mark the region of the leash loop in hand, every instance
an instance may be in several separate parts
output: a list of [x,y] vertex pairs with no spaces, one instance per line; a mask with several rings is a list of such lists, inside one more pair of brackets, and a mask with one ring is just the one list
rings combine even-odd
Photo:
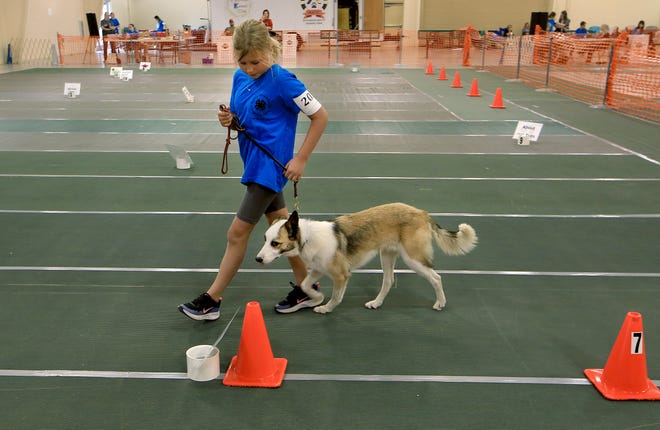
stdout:
[[[241,127],[235,114],[232,114],[232,121],[229,127],[227,127],[227,135],[224,148],[221,169],[222,174],[226,174],[228,171],[228,150],[232,140],[237,139],[238,135],[234,137],[231,136],[231,130],[235,130],[238,132],[245,131],[245,128]],[[229,108],[227,108],[225,104],[220,104],[218,108],[222,111],[229,112]]]

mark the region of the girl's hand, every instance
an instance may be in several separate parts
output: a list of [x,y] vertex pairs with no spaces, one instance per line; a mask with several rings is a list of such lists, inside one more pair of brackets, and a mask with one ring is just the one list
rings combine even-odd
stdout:
[[301,160],[297,157],[292,158],[286,166],[286,170],[283,173],[285,177],[291,181],[297,182],[301,179],[305,168],[306,162]]
[[230,111],[228,107],[224,109],[220,108],[217,115],[220,123],[225,127],[229,127],[232,123],[233,115]]

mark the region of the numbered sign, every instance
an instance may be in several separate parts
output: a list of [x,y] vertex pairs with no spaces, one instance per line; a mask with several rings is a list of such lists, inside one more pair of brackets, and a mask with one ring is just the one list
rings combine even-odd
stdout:
[[81,84],[79,83],[65,83],[64,88],[64,95],[70,98],[74,98],[79,95],[80,95]]
[[631,335],[631,353],[632,355],[636,355],[643,354],[643,332],[632,332]]
[[120,79],[127,81],[131,80],[133,77],[133,70],[122,70],[120,73]]
[[513,137],[516,140],[520,143],[522,139],[522,141],[527,141],[527,145],[529,141],[537,141],[540,135],[543,125],[542,123],[538,123],[523,121],[519,121],[515,130]]

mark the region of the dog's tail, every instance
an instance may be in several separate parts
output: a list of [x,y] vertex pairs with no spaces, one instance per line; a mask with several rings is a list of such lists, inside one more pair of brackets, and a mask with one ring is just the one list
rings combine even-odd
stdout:
[[462,255],[471,251],[476,245],[478,241],[478,238],[474,229],[468,224],[460,224],[458,231],[448,231],[431,221],[432,228],[435,240],[443,252],[449,255]]

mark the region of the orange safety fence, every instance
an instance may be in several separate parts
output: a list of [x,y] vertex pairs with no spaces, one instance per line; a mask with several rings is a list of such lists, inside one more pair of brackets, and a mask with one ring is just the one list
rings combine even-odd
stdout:
[[510,79],[517,79],[535,88],[554,91],[596,106],[604,106],[645,119],[660,122],[660,60],[655,43],[660,43],[660,36],[654,44],[654,34],[632,36],[625,33],[616,38],[606,37],[589,37],[583,38],[561,33],[547,33],[537,28],[536,34],[519,37],[508,37],[502,46],[500,60],[496,63],[492,61],[481,64],[488,71]]
[[606,104],[613,109],[653,121],[660,122],[660,58],[657,51],[659,40],[654,43],[654,39],[660,38],[660,35],[651,33],[640,35],[623,35],[614,42],[611,69],[607,82]]

